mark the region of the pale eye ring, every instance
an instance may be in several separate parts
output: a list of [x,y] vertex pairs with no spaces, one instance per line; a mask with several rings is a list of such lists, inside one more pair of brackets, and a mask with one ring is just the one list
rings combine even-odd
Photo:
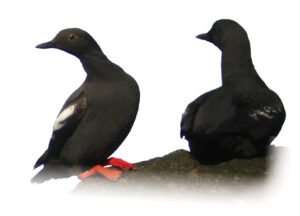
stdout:
[[73,34],[70,34],[68,37],[69,40],[73,40],[77,37]]

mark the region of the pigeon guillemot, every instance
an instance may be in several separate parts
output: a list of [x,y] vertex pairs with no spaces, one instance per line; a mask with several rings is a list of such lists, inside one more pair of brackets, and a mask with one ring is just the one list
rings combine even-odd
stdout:
[[285,110],[280,98],[274,91],[270,90],[257,73],[251,59],[250,43],[246,32],[238,23],[232,20],[223,19],[215,22],[209,32],[204,34],[198,35],[197,38],[211,42],[221,50],[222,54],[222,86],[206,93],[200,96],[188,105],[182,117],[180,135],[188,140],[191,152],[201,162],[205,164],[211,164],[216,163],[234,158],[247,158],[266,155],[267,147],[279,133],[285,120]]
[[69,170],[80,170],[77,174],[81,172],[78,176],[80,178],[85,178],[96,173],[100,173],[109,179],[116,180],[120,175],[120,171],[113,171],[104,167],[106,165],[116,166],[126,170],[138,168],[136,166],[116,158],[107,159],[120,145],[129,133],[134,123],[138,111],[140,94],[138,85],[135,80],[118,66],[110,61],[103,53],[96,41],[86,32],[78,28],[71,28],[60,31],[53,40],[36,46],[41,49],[52,48],[57,48],[75,56],[80,60],[87,75],[85,80],[81,86],[69,97],[63,106],[53,126],[53,133],[48,148],[45,152],[37,161],[34,168],[44,165],[43,168],[31,181],[39,183],[52,178],[68,177],[74,174]]

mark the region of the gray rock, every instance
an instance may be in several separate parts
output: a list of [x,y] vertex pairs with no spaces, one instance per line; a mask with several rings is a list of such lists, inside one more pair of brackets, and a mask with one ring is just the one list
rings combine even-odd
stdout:
[[269,153],[266,157],[247,159],[235,159],[215,165],[201,165],[188,151],[182,150],[178,150],[164,156],[151,159],[147,161],[136,163],[139,169],[136,171],[123,172],[121,178],[116,182],[111,182],[99,175],[88,178],[79,183],[72,193],[77,194],[83,193],[92,194],[114,193],[123,194],[139,194],[143,193],[158,194],[173,194],[173,195],[208,193],[212,193],[225,194],[244,191],[264,184],[274,175],[271,175],[274,162],[277,158],[278,152],[280,153],[284,150],[283,148],[271,146]]

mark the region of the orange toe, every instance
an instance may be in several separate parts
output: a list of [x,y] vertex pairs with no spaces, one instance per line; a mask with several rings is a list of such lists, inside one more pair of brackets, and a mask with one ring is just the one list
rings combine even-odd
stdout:
[[112,157],[108,160],[107,165],[112,165],[110,166],[118,167],[127,171],[130,170],[137,170],[138,168],[137,166],[127,162],[121,159]]
[[102,175],[108,179],[111,180],[115,181],[119,179],[121,175],[121,171],[111,170],[100,165],[97,165],[95,166],[89,170],[83,173],[80,173],[78,176],[79,179],[84,179],[88,177],[96,174],[97,173],[101,174]]

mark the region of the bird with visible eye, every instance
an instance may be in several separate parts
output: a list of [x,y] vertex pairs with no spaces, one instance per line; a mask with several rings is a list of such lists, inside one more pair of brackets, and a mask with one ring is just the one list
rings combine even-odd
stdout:
[[37,161],[33,168],[36,168],[43,165],[43,169],[35,176],[33,177],[32,182],[40,183],[53,178],[64,178],[73,175],[77,175],[81,180],[97,173],[98,173],[110,180],[117,180],[120,176],[121,172],[118,170],[110,170],[103,166],[110,165],[126,170],[136,170],[137,166],[117,158],[109,158],[114,151],[120,146],[127,136],[133,125],[138,111],[140,94],[138,85],[136,81],[120,67],[110,61],[104,54],[95,40],[87,32],[77,28],[61,30],[51,41],[38,45],[37,48],[45,49],[50,48],[54,48],[62,50],[75,56],[80,60],[87,75],[85,80],[81,86],[67,99],[60,112],[54,124],[52,136],[49,143],[48,148]]
[[54,48],[62,50],[76,56],[76,57],[81,58],[82,58],[84,54],[94,55],[98,55],[99,50],[101,53],[102,51],[97,43],[88,33],[77,28],[73,28],[69,29],[66,29],[59,32],[54,39],[48,42],[38,45],[37,48],[45,49],[46,48]]
[[246,31],[235,21],[226,19],[222,19],[215,22],[210,30],[206,33],[198,35],[197,38],[210,42],[219,48],[222,53],[221,65],[222,73],[222,84],[220,87],[203,94],[189,104],[182,116],[180,136],[188,140],[191,153],[201,162],[205,164],[211,164],[216,163],[234,158],[247,158],[266,155],[268,146],[279,133],[285,120],[285,112],[283,104],[278,95],[267,86],[257,73],[252,62],[250,44]]

